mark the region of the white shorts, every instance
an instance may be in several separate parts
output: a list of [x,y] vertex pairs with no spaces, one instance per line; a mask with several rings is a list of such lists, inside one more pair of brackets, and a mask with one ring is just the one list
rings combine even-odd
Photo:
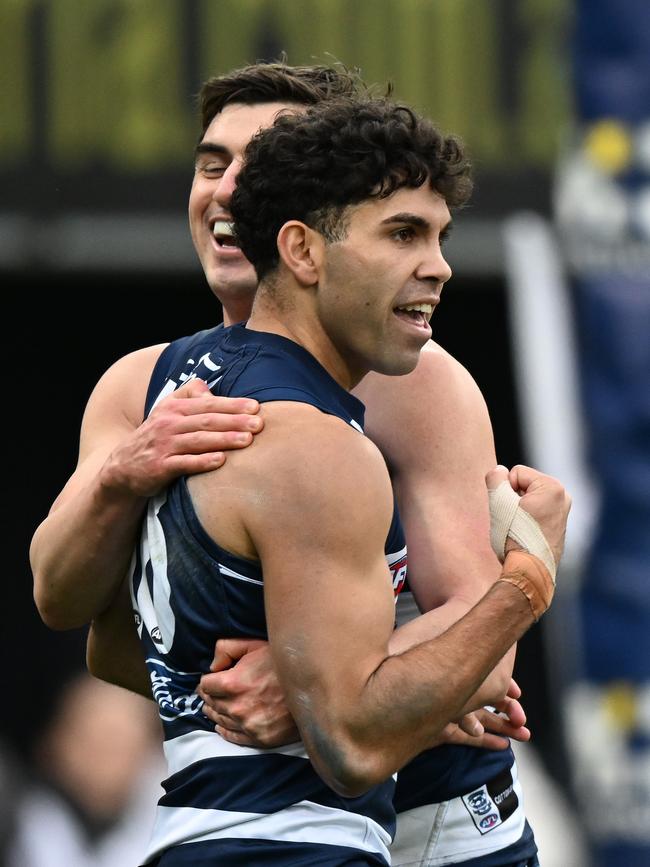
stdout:
[[513,790],[518,800],[518,805],[505,821],[501,821],[498,808],[484,785],[467,794],[442,803],[425,805],[398,814],[396,834],[390,850],[392,867],[438,867],[455,864],[502,850],[518,842],[524,832],[525,822],[522,790],[515,763],[512,767]]

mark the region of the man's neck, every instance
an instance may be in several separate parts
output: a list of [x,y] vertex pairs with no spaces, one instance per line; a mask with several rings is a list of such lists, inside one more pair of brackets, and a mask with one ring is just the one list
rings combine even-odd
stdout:
[[367,371],[363,371],[359,376],[353,372],[332,343],[315,314],[311,315],[296,311],[294,307],[291,311],[277,309],[267,298],[263,301],[257,297],[246,326],[252,330],[274,333],[291,340],[301,346],[316,358],[316,359],[343,388],[349,391],[360,381]]
[[228,305],[228,307],[222,304],[223,324],[226,327],[248,320],[251,312],[250,305],[243,303],[239,305]]

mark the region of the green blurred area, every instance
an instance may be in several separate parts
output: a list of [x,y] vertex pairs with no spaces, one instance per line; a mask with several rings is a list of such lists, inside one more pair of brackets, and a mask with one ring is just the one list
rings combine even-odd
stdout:
[[192,99],[202,79],[260,59],[274,59],[284,50],[291,64],[340,61],[359,68],[367,81],[394,84],[394,93],[434,119],[444,129],[463,136],[479,168],[504,172],[552,168],[563,131],[571,116],[568,33],[572,0],[91,0],[0,0],[0,170],[23,166],[36,155],[54,170],[72,171],[96,164],[116,173],[149,173],[184,167],[198,130]]

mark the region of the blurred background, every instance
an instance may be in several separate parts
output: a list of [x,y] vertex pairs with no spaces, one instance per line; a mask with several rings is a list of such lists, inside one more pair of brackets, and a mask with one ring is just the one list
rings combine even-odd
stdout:
[[53,849],[26,848],[25,830],[49,821],[63,841],[66,867],[136,863],[148,834],[159,777],[158,730],[146,702],[83,677],[84,632],[53,633],[41,624],[31,598],[28,541],[74,466],[82,411],[94,383],[112,362],[129,350],[182,336],[221,320],[191,245],[185,212],[199,127],[194,99],[203,78],[285,52],[291,64],[340,61],[359,68],[367,82],[393,82],[395,94],[467,141],[478,182],[472,202],[458,217],[448,250],[454,276],[434,319],[434,337],[468,367],[487,398],[501,463],[527,462],[561,478],[575,498],[567,547],[553,611],[521,641],[517,671],[534,741],[517,752],[545,867],[649,867],[650,859],[650,15],[646,0],[92,0],[0,0],[0,272],[5,289],[9,384],[5,399],[6,458],[11,465],[1,642],[4,698],[0,735],[0,840],[16,840],[4,858],[13,867],[57,867]]

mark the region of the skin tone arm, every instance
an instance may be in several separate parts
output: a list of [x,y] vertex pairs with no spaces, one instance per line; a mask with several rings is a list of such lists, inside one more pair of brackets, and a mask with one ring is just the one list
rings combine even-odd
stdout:
[[[189,485],[201,522],[220,544],[245,556],[259,555],[265,569],[265,595],[270,644],[281,684],[316,769],[337,792],[351,797],[384,779],[437,739],[449,720],[462,715],[473,693],[503,655],[534,621],[524,594],[509,584],[497,582],[474,608],[444,634],[396,656],[390,654],[389,643],[393,630],[394,604],[383,548],[392,509],[392,491],[383,459],[372,444],[335,419],[323,417],[309,406],[273,404],[263,407],[268,434],[256,442],[256,448],[238,453],[219,473],[192,477]],[[541,505],[563,525],[568,509],[562,487],[543,476],[547,489]],[[529,478],[519,477],[519,487],[526,491],[540,475],[531,472]],[[478,633],[483,637],[474,654],[466,653]],[[543,530],[559,534],[554,522],[547,519]],[[335,463],[341,470],[333,476],[327,469]]]
[[124,580],[121,585],[117,594],[106,609],[91,622],[87,638],[86,661],[88,671],[97,678],[137,693],[152,700],[151,681],[135,626],[128,580]]
[[[477,601],[501,571],[487,540],[489,523],[484,473],[496,463],[489,420],[482,396],[468,373],[444,351],[432,344],[424,352],[416,372],[406,377],[393,378],[370,374],[358,390],[368,406],[367,420],[375,437],[400,469],[396,480],[409,540],[409,574],[422,607],[439,606],[426,619],[399,629],[391,638],[391,654],[442,632]],[[263,642],[225,640],[220,641],[213,669],[224,673],[203,677],[201,694],[206,701],[206,714],[216,723],[218,731],[231,742],[271,747],[297,739],[297,733]],[[91,635],[96,646],[103,629],[112,652],[101,664],[101,654],[91,652],[93,674],[134,689],[124,678],[138,661],[142,667],[141,692],[148,692],[148,679],[142,662],[127,600],[121,621],[126,624],[119,647],[111,633],[115,612],[95,621]],[[530,733],[521,727],[526,719],[518,702],[504,696],[509,688],[513,652],[509,653],[489,679],[475,704],[491,703],[510,716],[512,725],[490,713],[481,714],[481,722],[493,731],[526,740]],[[505,740],[488,736],[478,742],[450,726],[445,738],[492,748],[504,748]],[[417,444],[427,439],[434,442],[430,454]],[[441,593],[434,595],[429,589],[434,580]],[[463,551],[462,562],[458,563],[457,551]],[[242,656],[242,660],[234,669],[229,667]],[[520,696],[515,684],[512,699]],[[414,508],[408,508],[411,491]],[[435,559],[430,556],[431,549],[439,553]]]
[[[423,351],[415,371],[404,377],[388,377],[370,372],[354,391],[366,405],[366,431],[389,463],[409,546],[409,583],[422,611],[431,611],[424,620],[410,623],[395,632],[391,640],[391,653],[397,653],[420,641],[439,635],[473,606],[491,586],[502,570],[489,544],[489,511],[484,480],[486,472],[496,465],[491,424],[483,396],[467,371],[442,348],[431,342]],[[206,715],[216,723],[221,734],[233,741],[271,747],[295,739],[295,730],[263,645],[220,641],[212,670],[221,673],[205,675],[201,683]],[[509,650],[483,685],[476,705],[489,704],[513,713],[517,726],[526,721],[520,707],[503,698],[510,689],[515,647]],[[492,740],[490,747],[504,747],[506,742]],[[493,717],[484,718],[494,725]]]
[[[371,439],[378,445],[390,468],[408,543],[408,582],[421,611],[429,612],[426,618],[407,624],[396,631],[391,644],[394,653],[441,633],[463,616],[490,588],[502,570],[490,545],[488,501],[484,481],[486,473],[496,465],[492,429],[485,401],[471,376],[453,357],[432,342],[423,351],[417,368],[406,377],[387,377],[371,373],[362,382],[356,391],[367,406],[366,429]],[[495,668],[476,697],[477,705],[494,704],[503,698],[510,685],[515,656],[513,646]]]
[[144,404],[151,373],[164,344],[133,352],[116,362],[98,382],[87,404],[82,423],[78,465],[33,537],[30,550],[35,602],[43,621],[53,629],[69,629],[84,625],[106,608],[119,588],[128,567],[147,497],[157,492],[179,475],[205,471],[219,466],[226,460],[222,450],[247,446],[262,423],[256,413],[259,407],[256,401],[211,396],[205,384],[195,379],[163,400],[143,423]]

